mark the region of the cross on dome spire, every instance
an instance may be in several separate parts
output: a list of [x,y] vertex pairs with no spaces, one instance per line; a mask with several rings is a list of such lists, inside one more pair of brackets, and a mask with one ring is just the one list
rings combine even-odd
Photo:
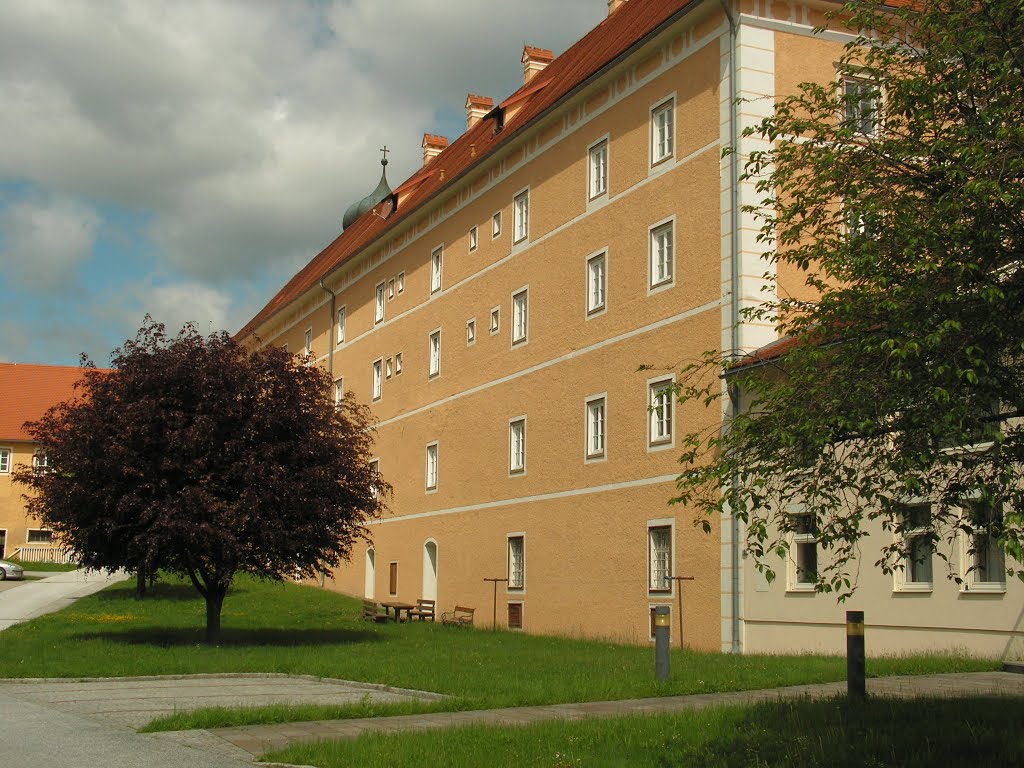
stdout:
[[390,151],[385,144],[381,149],[383,157],[381,162],[382,166],[387,166],[388,162],[386,155]]

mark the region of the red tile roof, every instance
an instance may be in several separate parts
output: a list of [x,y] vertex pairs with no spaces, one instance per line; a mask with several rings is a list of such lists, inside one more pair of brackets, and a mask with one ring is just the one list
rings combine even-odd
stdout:
[[10,363],[0,363],[0,440],[30,441],[31,437],[23,429],[24,422],[37,420],[52,406],[69,399],[75,394],[74,384],[82,378],[83,369],[79,367],[56,366]]
[[238,332],[236,339],[245,337],[316,284],[323,277],[364,250],[389,230],[419,210],[443,189],[457,183],[471,169],[481,163],[525,128],[534,123],[560,101],[669,23],[690,6],[696,6],[700,0],[630,0],[554,60],[527,84],[503,103],[523,102],[519,110],[508,120],[500,133],[495,134],[493,120],[482,120],[459,137],[425,168],[416,172],[395,191],[408,191],[395,212],[386,220],[370,213],[358,219],[296,274],[259,313]]

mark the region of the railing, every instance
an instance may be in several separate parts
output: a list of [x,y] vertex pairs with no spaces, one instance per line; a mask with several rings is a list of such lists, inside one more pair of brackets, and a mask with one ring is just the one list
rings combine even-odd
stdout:
[[68,564],[76,562],[75,554],[71,549],[46,545],[26,545],[15,549],[11,556],[23,563],[51,563]]

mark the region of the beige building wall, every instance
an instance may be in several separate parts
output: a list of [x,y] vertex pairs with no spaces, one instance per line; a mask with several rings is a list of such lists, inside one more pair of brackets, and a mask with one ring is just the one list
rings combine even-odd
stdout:
[[[3,545],[0,549],[0,557],[8,558],[14,555],[19,548],[28,544],[29,532],[41,530],[42,526],[37,520],[27,515],[24,497],[25,488],[14,483],[12,472],[0,472],[0,537]],[[24,465],[31,466],[35,449],[34,444],[21,441],[0,441],[0,447],[12,450],[11,470]]]

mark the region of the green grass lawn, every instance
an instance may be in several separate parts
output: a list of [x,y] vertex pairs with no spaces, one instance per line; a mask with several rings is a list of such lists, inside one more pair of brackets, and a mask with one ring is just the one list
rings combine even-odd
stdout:
[[[357,680],[443,693],[458,698],[447,707],[482,708],[749,689],[845,679],[845,660],[839,657],[730,655],[673,650],[671,680],[661,685],[654,682],[652,648],[513,633],[458,629],[432,623],[378,625],[360,621],[360,601],[311,587],[239,579],[224,604],[222,644],[210,647],[202,642],[205,606],[190,584],[163,578],[144,600],[134,598],[134,583],[123,582],[60,611],[5,630],[0,647],[0,677],[94,677],[229,672],[278,672]],[[868,660],[869,675],[902,674],[995,669],[997,663],[960,657],[911,657]]]
[[263,756],[263,760],[333,768],[351,765],[428,768],[432,766],[533,766],[559,768],[598,766],[725,768],[859,768],[872,767],[931,768],[935,766],[1024,766],[1024,732],[1020,727],[1024,711],[1023,699],[969,698],[914,701],[875,699],[859,704],[838,700],[812,702],[807,700],[691,711],[674,715],[624,717],[571,723],[550,722],[522,727],[471,726],[407,734],[366,734],[354,740],[301,744]]
[[45,563],[41,562],[26,562],[16,559],[10,561],[21,565],[26,571],[49,572],[67,572],[77,570],[80,566],[77,564]]

